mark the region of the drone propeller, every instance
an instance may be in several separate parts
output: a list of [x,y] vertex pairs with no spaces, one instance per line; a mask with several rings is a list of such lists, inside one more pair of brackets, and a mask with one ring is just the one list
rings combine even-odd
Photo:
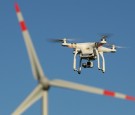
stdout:
[[68,38],[63,38],[65,39],[49,39],[49,42],[60,43],[66,41],[64,40],[69,41],[74,41],[74,39],[70,38],[66,39]]
[[114,48],[117,49],[115,48],[123,49],[121,48],[126,48],[128,47],[119,46],[112,44],[107,44],[109,43],[105,44],[105,46]]
[[111,33],[102,33],[104,34],[99,34],[99,37],[100,35],[102,40],[102,38],[105,39],[109,38],[114,35]]
[[109,38],[114,34],[109,33],[105,33],[103,34],[99,34],[101,37],[101,41],[105,41],[106,42],[108,38]]
[[126,48],[128,47],[119,46],[115,46],[115,47],[120,49],[121,48]]
[[55,42],[53,43],[63,42],[63,39],[49,39],[49,42]]
[[107,35],[103,35],[102,34],[101,39],[105,39],[109,37]]

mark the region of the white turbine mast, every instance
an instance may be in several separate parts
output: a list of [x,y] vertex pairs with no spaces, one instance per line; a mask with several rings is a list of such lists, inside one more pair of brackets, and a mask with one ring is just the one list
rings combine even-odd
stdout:
[[21,104],[12,114],[13,115],[20,115],[33,104],[39,99],[41,98],[42,100],[42,115],[48,115],[48,91],[50,87],[55,87],[68,89],[81,91],[84,92],[96,94],[107,96],[109,96],[122,99],[128,100],[135,101],[135,97],[129,96],[121,93],[113,92],[108,90],[104,90],[99,88],[84,85],[71,82],[62,80],[48,80],[44,73],[40,64],[37,56],[28,31],[25,23],[21,12],[18,4],[16,3],[15,2],[15,7],[18,19],[22,32],[26,46],[28,53],[31,65],[32,71],[33,74],[35,78],[39,81],[37,86],[36,87],[30,94]]

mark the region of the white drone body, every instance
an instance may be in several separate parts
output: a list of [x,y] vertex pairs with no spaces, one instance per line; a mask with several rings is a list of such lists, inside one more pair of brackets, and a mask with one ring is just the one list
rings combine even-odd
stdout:
[[[61,40],[62,44],[62,46],[70,48],[73,48],[74,49],[73,54],[74,54],[73,63],[73,67],[74,71],[77,71],[79,75],[81,72],[82,67],[85,68],[92,68],[93,66],[93,60],[97,59],[98,67],[98,69],[102,71],[104,74],[105,70],[105,62],[104,55],[102,54],[107,53],[111,53],[109,52],[113,53],[116,52],[116,48],[115,45],[112,45],[111,48],[110,48],[103,46],[103,45],[107,43],[106,40],[106,36],[102,36],[102,38],[100,42],[95,42],[79,43],[67,43],[67,39],[65,38]],[[80,58],[79,67],[77,70],[76,63],[76,58],[78,54]],[[102,68],[100,65],[100,56],[102,59]],[[82,60],[87,60],[87,62],[86,63],[82,63]]]

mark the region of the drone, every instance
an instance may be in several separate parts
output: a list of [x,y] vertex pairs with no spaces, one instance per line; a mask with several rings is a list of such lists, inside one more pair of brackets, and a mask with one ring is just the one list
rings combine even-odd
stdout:
[[[93,68],[94,66],[93,61],[97,59],[98,67],[98,69],[102,71],[104,74],[105,72],[105,62],[104,53],[115,53],[117,51],[116,48],[122,48],[124,47],[113,45],[115,44],[109,44],[107,43],[107,39],[108,35],[101,35],[101,40],[98,42],[94,42],[78,43],[69,43],[68,41],[72,39],[65,39],[67,38],[61,39],[53,39],[50,41],[55,42],[61,42],[63,47],[73,48],[73,52],[74,56],[73,61],[73,70],[78,72],[78,74],[81,74],[82,67],[85,68]],[[79,66],[77,70],[76,63],[77,56],[78,56],[80,57]],[[100,57],[102,60],[102,68],[101,66]],[[83,62],[82,64],[82,60],[85,60],[84,64]]]

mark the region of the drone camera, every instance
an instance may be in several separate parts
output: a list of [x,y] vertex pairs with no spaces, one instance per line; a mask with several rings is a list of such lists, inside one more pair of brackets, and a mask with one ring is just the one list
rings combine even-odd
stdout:
[[92,68],[93,66],[93,62],[88,61],[87,63],[83,63],[82,66],[82,67],[87,68]]

